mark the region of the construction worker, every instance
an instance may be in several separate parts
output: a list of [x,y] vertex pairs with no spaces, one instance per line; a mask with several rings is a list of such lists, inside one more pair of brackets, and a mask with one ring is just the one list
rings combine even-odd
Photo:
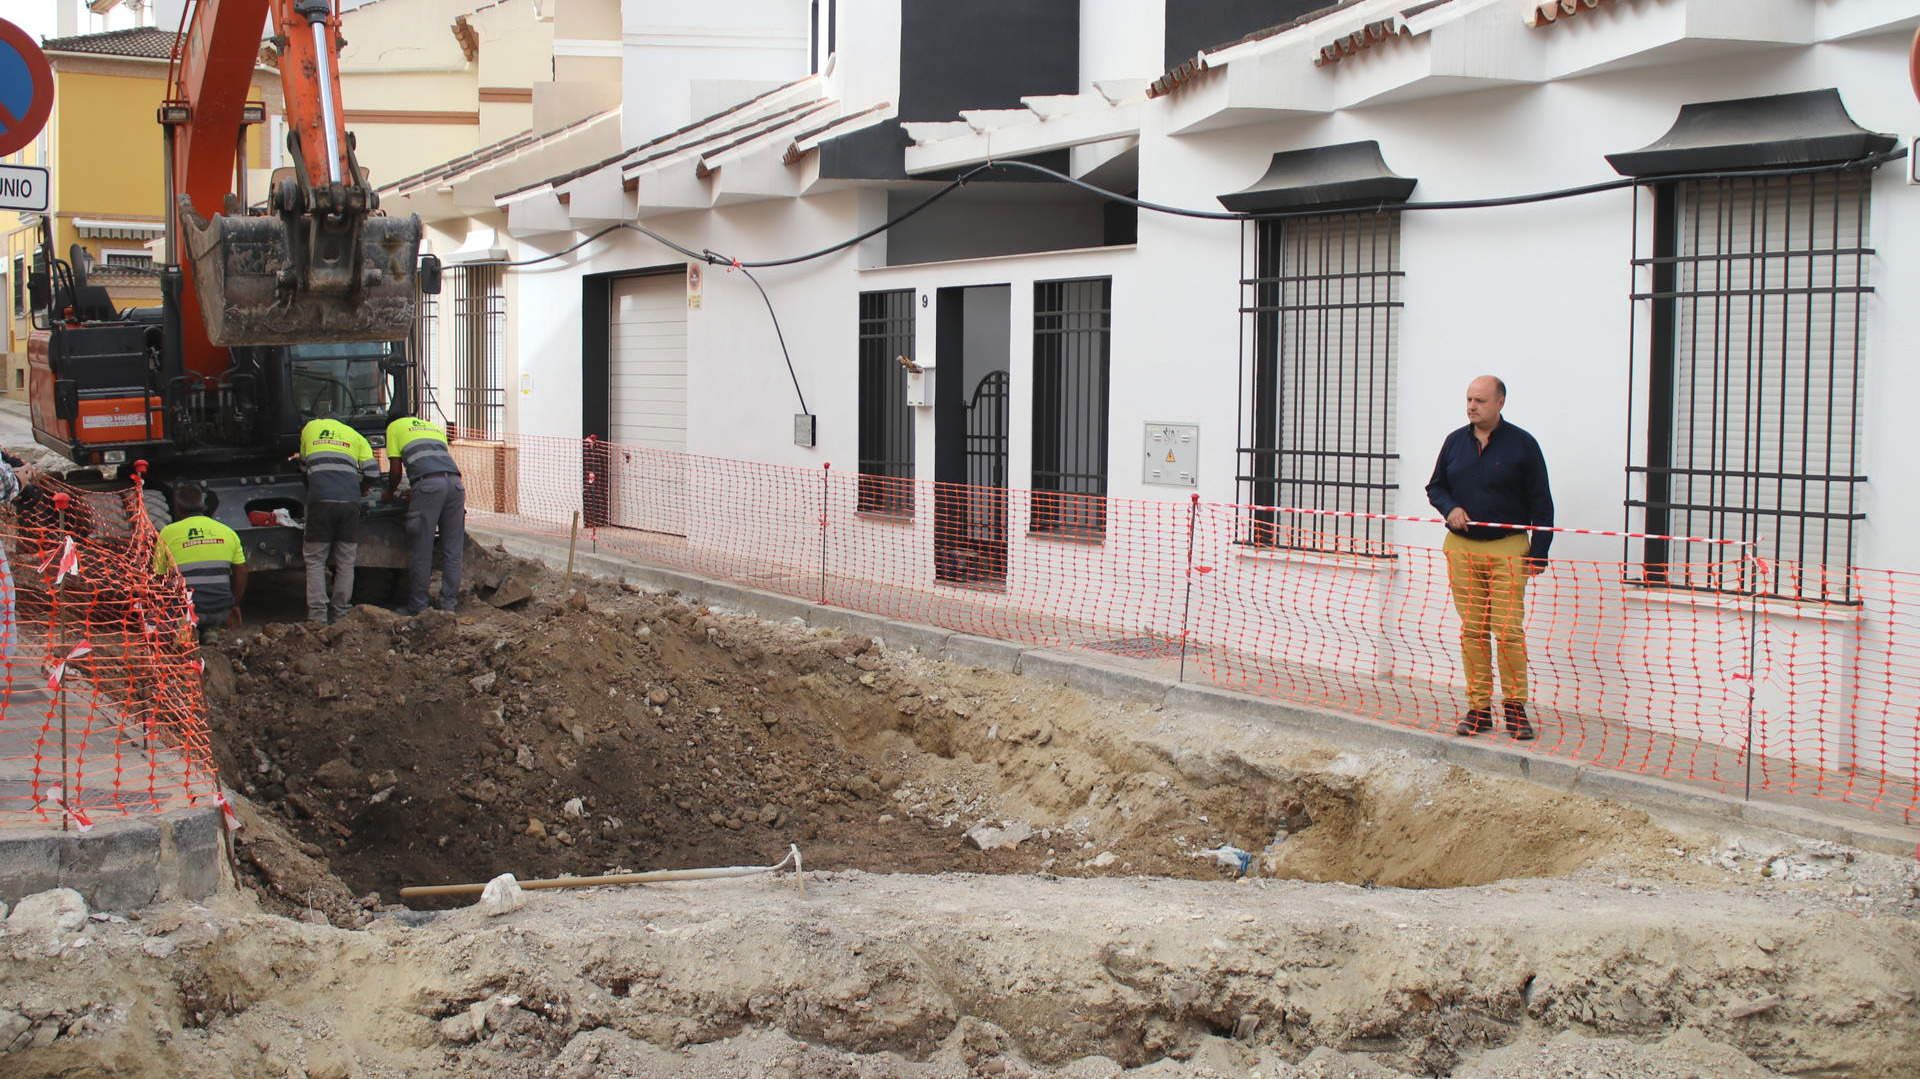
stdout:
[[175,520],[159,532],[152,567],[156,575],[176,568],[186,583],[196,613],[199,640],[212,643],[229,621],[237,623],[239,605],[247,588],[248,574],[244,550],[238,536],[231,528],[206,515],[205,494],[200,487],[185,483],[174,490],[172,501]]
[[409,598],[402,612],[411,616],[427,609],[436,532],[442,545],[440,610],[454,611],[461,583],[465,516],[465,488],[444,428],[424,419],[409,416],[392,421],[387,430],[386,450],[391,466],[384,499],[393,500],[404,472],[410,486],[406,528],[408,544]]
[[[309,421],[301,430],[299,456],[307,476],[303,548],[306,576],[308,622],[328,622],[344,616],[352,602],[361,512],[359,499],[380,477],[378,463],[366,439],[334,415]],[[331,561],[333,572],[331,594],[328,587],[327,569]]]

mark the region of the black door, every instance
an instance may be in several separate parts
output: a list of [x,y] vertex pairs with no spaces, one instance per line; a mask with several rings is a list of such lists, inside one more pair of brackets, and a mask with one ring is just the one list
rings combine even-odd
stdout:
[[1008,454],[1010,377],[1007,368],[1010,289],[1004,286],[941,289],[938,293],[936,387],[936,502],[935,577],[942,582],[990,587],[1004,587],[1008,562]]

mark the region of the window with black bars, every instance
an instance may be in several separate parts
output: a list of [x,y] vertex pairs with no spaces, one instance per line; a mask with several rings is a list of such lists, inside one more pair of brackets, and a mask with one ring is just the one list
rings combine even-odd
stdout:
[[1851,573],[1855,524],[1863,519],[1858,432],[1863,325],[1868,295],[1870,174],[1834,172],[1793,177],[1735,178],[1663,184],[1653,191],[1653,255],[1635,253],[1636,301],[1651,301],[1644,453],[1629,465],[1628,524],[1638,511],[1646,533],[1734,540],[1754,544],[1758,564],[1730,556],[1724,547],[1650,539],[1642,541],[1641,580],[1648,585],[1825,602],[1856,602]]
[[1397,484],[1395,361],[1400,307],[1399,214],[1370,212],[1261,222],[1253,226],[1252,276],[1243,278],[1243,315],[1248,333],[1240,385],[1241,411],[1237,477],[1241,502],[1249,506],[1244,542],[1257,546],[1386,558],[1387,522],[1378,516],[1389,511]]
[[416,381],[419,388],[419,396],[415,403],[417,412],[421,417],[445,419],[438,396],[440,358],[438,295],[422,293],[419,298],[412,354],[415,358]]
[[860,512],[912,515],[914,508],[913,476],[914,472],[913,418],[907,399],[908,365],[913,362],[915,342],[915,289],[862,292],[859,297],[858,345],[859,349],[858,424],[859,477],[857,507]]
[[1032,494],[1030,529],[1033,533],[1091,538],[1104,537],[1107,486],[1111,303],[1110,277],[1036,282],[1034,301],[1034,386]]
[[502,352],[504,345],[505,303],[502,266],[467,266],[455,279],[454,311],[455,335],[454,424],[465,437],[493,441],[504,433],[505,390],[502,384]]

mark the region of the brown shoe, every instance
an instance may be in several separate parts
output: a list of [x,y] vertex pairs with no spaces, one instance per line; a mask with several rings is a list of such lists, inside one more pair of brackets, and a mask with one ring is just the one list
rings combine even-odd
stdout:
[[1524,702],[1504,702],[1505,721],[1510,738],[1521,741],[1536,739],[1536,733],[1527,716]]
[[1475,708],[1469,710],[1462,718],[1456,727],[1456,736],[1470,736],[1491,731],[1494,725],[1490,709]]

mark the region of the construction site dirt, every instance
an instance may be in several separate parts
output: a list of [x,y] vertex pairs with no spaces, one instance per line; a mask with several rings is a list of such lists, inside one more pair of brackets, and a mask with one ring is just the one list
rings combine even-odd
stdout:
[[[11,968],[0,1009],[0,1067],[22,1075],[481,1076],[1457,1076],[1908,1075],[1920,1049],[1920,870],[1905,860],[1772,833],[1709,826],[1389,751],[1345,749],[1268,727],[1108,700],[797,625],[772,624],[471,549],[468,573],[478,592],[456,613],[405,617],[363,606],[332,627],[278,622],[248,629],[206,657],[216,758],[239,800],[238,888],[225,898],[64,927],[9,924],[0,948]],[[526,894],[514,910],[451,899],[399,904],[402,886],[777,862],[793,844],[804,854],[805,888],[787,871],[735,880]]]

